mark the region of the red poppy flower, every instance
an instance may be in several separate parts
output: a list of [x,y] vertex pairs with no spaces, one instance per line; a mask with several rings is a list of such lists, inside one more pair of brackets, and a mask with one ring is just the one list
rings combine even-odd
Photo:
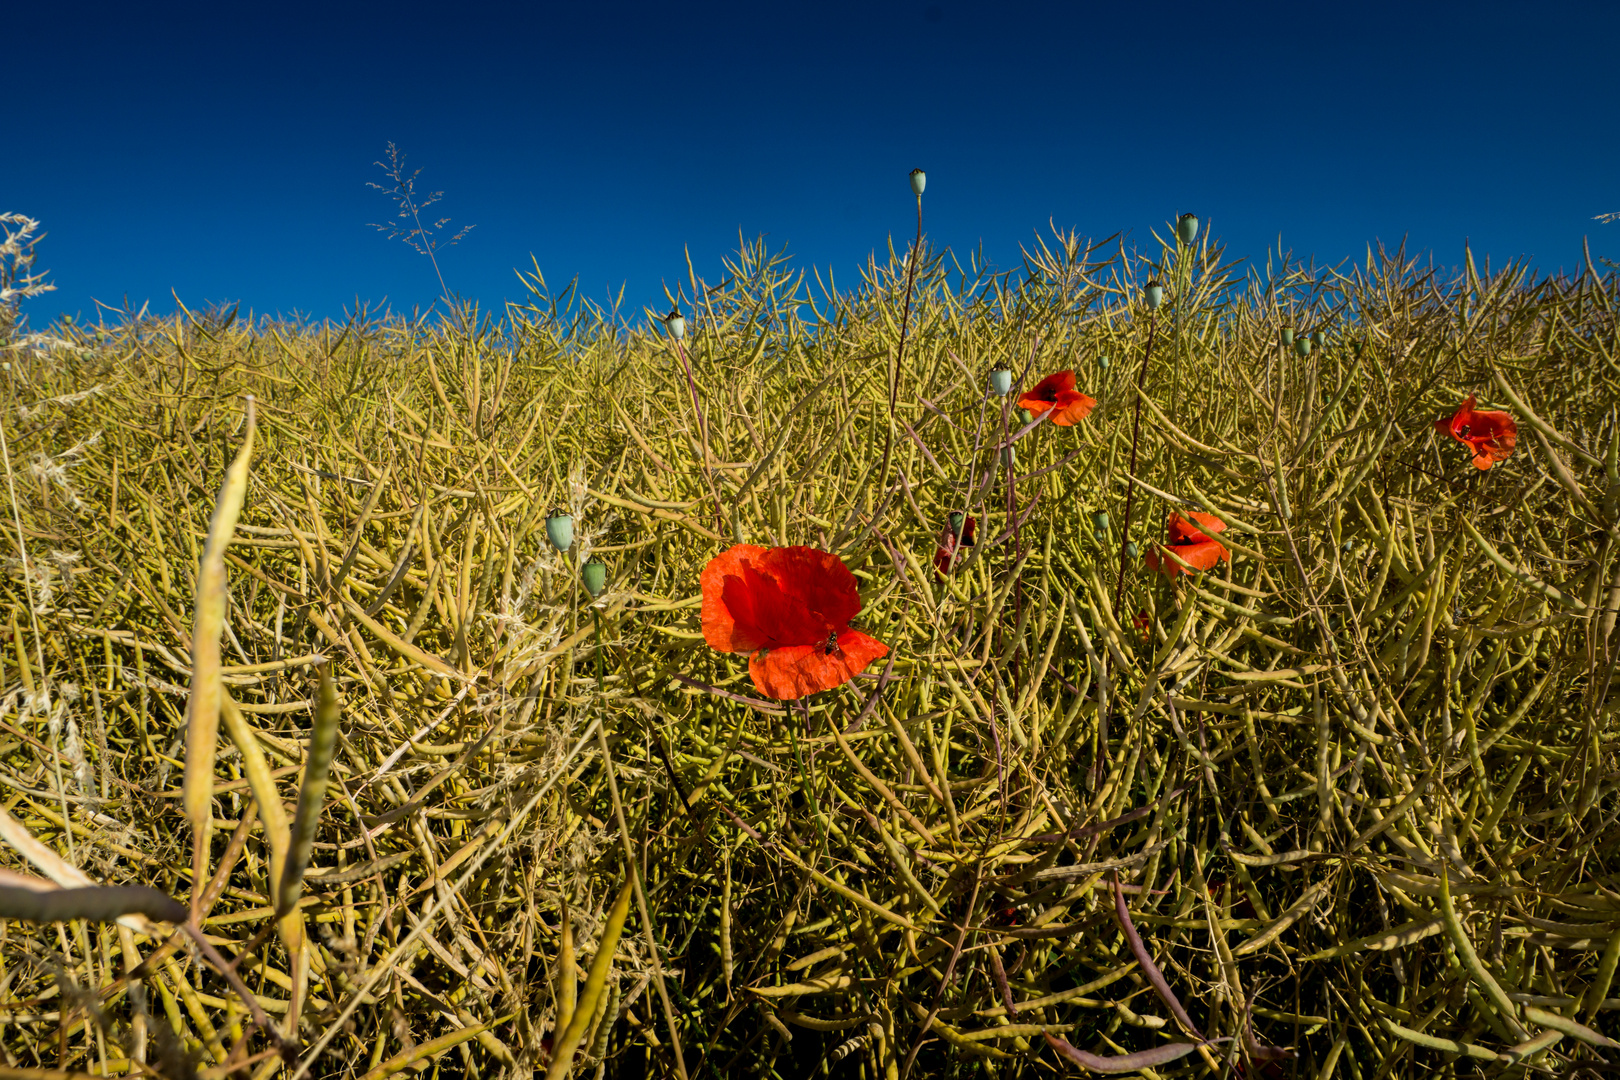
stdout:
[[1075,390],[1076,380],[1073,370],[1063,370],[1048,376],[1020,397],[1017,406],[1038,415],[1051,411],[1050,422],[1058,426],[1071,426],[1086,417],[1097,404],[1095,400]]
[[751,653],[749,669],[757,690],[778,701],[795,699],[839,686],[889,651],[885,645],[847,625],[862,607],[855,577],[837,556],[809,547],[766,548],[740,543],[711,559],[701,575],[703,633],[709,645],[720,652]]
[[1509,413],[1498,411],[1475,411],[1474,406],[1476,398],[1471,394],[1451,418],[1440,418],[1434,425],[1443,434],[1448,434],[1471,450],[1475,467],[1482,471],[1507,458],[1515,451],[1517,426]]
[[1211,570],[1219,561],[1229,558],[1228,550],[1210,535],[1224,531],[1226,524],[1214,515],[1193,511],[1189,520],[1173,513],[1168,522],[1167,529],[1169,544],[1164,546],[1175,556],[1161,555],[1158,550],[1150,551],[1145,560],[1150,567],[1172,578],[1186,570],[1175,562],[1177,558],[1198,570]]

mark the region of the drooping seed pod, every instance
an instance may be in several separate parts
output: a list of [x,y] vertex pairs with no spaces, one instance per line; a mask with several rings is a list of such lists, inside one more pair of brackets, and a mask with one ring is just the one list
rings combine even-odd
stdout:
[[1012,374],[1010,370],[1004,369],[997,369],[990,372],[989,386],[992,393],[998,396],[1006,396],[1010,391]]
[[1098,367],[1103,371],[1107,371],[1110,366],[1110,359],[1106,356],[1100,356],[1097,360]]
[[1295,331],[1293,327],[1289,326],[1285,326],[1280,329],[1280,338],[1281,344],[1285,347],[1291,346],[1294,342],[1295,338]]
[[581,569],[581,580],[585,588],[593,599],[601,595],[605,587],[607,567],[598,559],[594,557],[585,563]]
[[546,518],[546,531],[549,542],[559,551],[565,552],[572,546],[574,539],[574,523],[572,515],[558,509]]
[[677,307],[663,318],[667,329],[673,339],[680,341],[684,339],[686,328],[685,319]]
[[1139,554],[1139,550],[1137,544],[1133,541],[1127,541],[1124,547],[1124,552],[1127,559],[1133,560],[1137,558]]
[[915,195],[920,197],[924,192],[926,184],[926,173],[921,168],[914,168],[909,175],[911,188]]
[[1161,306],[1163,299],[1163,286],[1158,282],[1152,279],[1144,288],[1144,299],[1149,310],[1155,311]]
[[1312,339],[1309,337],[1301,337],[1295,341],[1294,346],[1296,354],[1302,357],[1310,355],[1312,348]]
[[1092,515],[1094,527],[1100,534],[1105,534],[1109,528],[1110,524],[1109,514],[1106,512],[1096,512]]
[[1194,242],[1199,228],[1199,219],[1193,213],[1183,213],[1179,218],[1176,226],[1178,236],[1182,244],[1191,246]]

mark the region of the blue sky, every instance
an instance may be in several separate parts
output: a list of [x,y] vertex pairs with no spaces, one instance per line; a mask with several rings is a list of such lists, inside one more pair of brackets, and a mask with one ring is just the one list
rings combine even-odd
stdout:
[[433,210],[477,228],[440,258],[450,288],[491,305],[522,294],[513,270],[537,263],[554,286],[578,275],[583,292],[600,300],[623,284],[631,312],[683,277],[688,246],[699,274],[718,281],[721,256],[756,234],[851,284],[867,254],[915,227],[906,174],[926,168],[925,227],[932,241],[1008,265],[1049,220],[1099,238],[1122,230],[1141,243],[1179,211],[1194,210],[1236,254],[1261,260],[1276,243],[1327,262],[1364,255],[1368,241],[1401,241],[1455,265],[1466,240],[1495,263],[1526,256],[1545,271],[1578,266],[1584,237],[1595,254],[1620,261],[1620,224],[1600,225],[1592,215],[1620,209],[1620,81],[1613,62],[1620,3],[1089,4],[938,1],[639,4],[90,4],[60,0],[8,12],[8,151],[0,171],[0,208],[35,216],[48,232],[38,259],[60,289],[27,305],[34,327],[63,312],[94,316],[94,301],[172,311],[171,288],[189,306],[235,300],[259,312],[338,317],[358,299],[402,309],[432,303],[439,289],[427,260],[366,226],[389,218],[391,203],[366,185],[391,139],[445,200]]

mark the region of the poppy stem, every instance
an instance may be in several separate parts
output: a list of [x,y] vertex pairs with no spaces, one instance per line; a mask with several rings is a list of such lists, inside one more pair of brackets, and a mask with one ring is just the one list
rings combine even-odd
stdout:
[[1136,386],[1137,393],[1134,411],[1128,487],[1121,534],[1120,561],[1114,603],[1115,619],[1119,620],[1123,602],[1124,581],[1136,483],[1140,425],[1145,378],[1155,339],[1156,315],[1150,314],[1149,335]]
[[920,193],[917,197],[917,221],[916,236],[907,263],[907,286],[903,308],[901,332],[895,360],[889,378],[889,420],[882,466],[879,472],[880,479],[879,490],[887,490],[894,438],[894,414],[897,407],[898,386],[909,329],[909,317],[912,301],[917,267],[921,253],[922,210]]
[[706,419],[700,404],[693,371],[683,345],[679,339],[675,339],[676,351],[681,360],[688,384],[699,428],[704,474],[711,492],[714,508],[716,531],[723,533],[723,524],[720,507],[721,503],[713,479],[710,463],[710,455],[707,433]]

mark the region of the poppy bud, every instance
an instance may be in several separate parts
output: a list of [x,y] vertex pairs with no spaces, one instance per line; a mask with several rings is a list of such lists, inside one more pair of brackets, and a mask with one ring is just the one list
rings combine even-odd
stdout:
[[1126,557],[1133,560],[1137,558],[1139,553],[1139,549],[1134,541],[1128,541],[1124,546],[1124,552]]
[[572,546],[574,538],[574,523],[571,515],[558,511],[548,516],[546,520],[546,530],[548,539],[557,550],[565,552]]
[[1006,369],[998,369],[991,372],[989,383],[991,392],[998,396],[1006,396],[1011,390],[1011,371]]
[[1312,333],[1311,338],[1313,345],[1317,348],[1321,348],[1325,346],[1326,336],[1322,330],[1317,330]]
[[675,340],[679,341],[684,339],[686,327],[685,320],[678,309],[673,309],[664,319],[668,331]]
[[1015,451],[1013,446],[1004,446],[1001,451],[1001,463],[1010,471],[1015,467]]
[[1108,539],[1108,532],[1104,529],[1098,529],[1093,532],[1095,537],[1100,544],[1105,544]]
[[1144,299],[1149,310],[1157,310],[1163,302],[1163,287],[1155,280],[1149,282],[1144,289]]
[[1302,337],[1295,340],[1294,347],[1297,355],[1304,357],[1310,355],[1312,348],[1312,340],[1308,337]]
[[926,174],[923,169],[915,168],[910,173],[910,184],[914,194],[920,197],[924,193],[926,182]]
[[1104,512],[1095,512],[1093,515],[1093,521],[1095,529],[1101,534],[1107,532],[1110,523],[1108,513]]
[[1192,245],[1196,237],[1199,225],[1199,219],[1193,213],[1185,213],[1179,216],[1177,224],[1177,234],[1183,244]]
[[588,593],[594,598],[599,597],[605,587],[606,581],[606,566],[600,560],[593,557],[581,567],[581,580]]
[[1026,409],[1020,410],[1025,424],[1033,423],[1034,415],[1030,410]]
[[1105,371],[1109,369],[1110,365],[1110,359],[1106,356],[1100,356],[1097,361],[1099,368]]
[[1295,337],[1295,332],[1293,328],[1285,326],[1280,329],[1280,338],[1281,342],[1284,347],[1290,346],[1294,343]]

